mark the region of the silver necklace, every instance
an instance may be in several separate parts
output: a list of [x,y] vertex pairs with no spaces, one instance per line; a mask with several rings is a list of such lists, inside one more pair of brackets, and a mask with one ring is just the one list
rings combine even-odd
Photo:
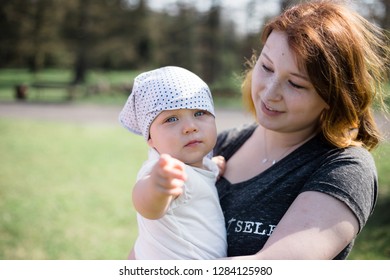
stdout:
[[[268,158],[264,158],[262,161],[263,164],[267,163],[269,160]],[[272,165],[273,165],[278,161],[274,160],[272,161]]]
[[262,163],[265,164],[269,162],[271,162],[271,165],[273,165],[285,156],[294,146],[288,147],[280,156],[275,159],[272,160],[268,158],[267,144],[266,129],[264,132],[264,146],[265,158],[263,158]]
[[[291,148],[291,147],[287,149],[279,158],[280,159],[282,159],[287,153]],[[262,163],[265,164],[270,161],[272,160],[268,159],[268,157],[264,158],[262,161]],[[271,163],[273,165],[280,160],[273,159]]]

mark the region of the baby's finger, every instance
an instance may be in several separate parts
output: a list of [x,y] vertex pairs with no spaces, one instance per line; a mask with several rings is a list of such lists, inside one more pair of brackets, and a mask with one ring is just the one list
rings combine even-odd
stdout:
[[224,157],[222,156],[216,156],[212,158],[212,161],[216,163],[218,167],[219,171],[218,178],[219,178],[224,174],[226,167],[226,161]]
[[158,180],[156,185],[160,188],[160,191],[166,194],[171,195],[177,196],[181,194],[183,190],[184,181],[179,179],[171,178],[170,179],[161,177]]
[[187,178],[185,171],[185,168],[184,163],[166,154],[161,156],[159,164],[162,169],[162,172],[165,173],[164,177],[165,176],[169,178],[174,178],[179,179],[185,181]]
[[184,181],[179,179],[172,179],[170,183],[170,184],[172,187],[173,188],[169,189],[169,192],[171,195],[178,196],[181,194],[182,194],[183,190]]

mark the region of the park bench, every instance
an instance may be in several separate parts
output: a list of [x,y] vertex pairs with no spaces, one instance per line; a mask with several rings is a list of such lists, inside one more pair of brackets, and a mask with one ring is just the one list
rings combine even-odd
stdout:
[[15,86],[15,98],[18,100],[26,100],[28,96],[29,89],[34,89],[36,94],[37,98],[41,98],[42,93],[49,90],[51,94],[59,94],[64,95],[64,89],[66,92],[65,97],[67,100],[71,100],[76,96],[76,91],[80,92],[80,90],[84,91],[84,97],[106,93],[117,93],[129,95],[132,89],[132,84],[124,83],[119,84],[99,83],[83,86],[78,87],[78,85],[62,82],[41,82],[35,82],[28,84],[19,84]]
[[[66,99],[70,100],[73,99],[75,92],[75,88],[76,88],[74,84],[62,82],[35,82],[30,84],[30,87],[36,89],[39,97],[43,91],[57,89],[62,90],[67,90]],[[53,93],[58,91],[51,91]]]
[[25,84],[16,85],[15,88],[15,98],[19,100],[23,100],[27,99],[28,92],[28,88],[35,89],[37,93],[37,97],[40,98],[43,92],[48,90],[52,90],[49,92],[54,93],[63,94],[63,91],[56,91],[59,90],[65,90],[66,92],[65,96],[67,100],[69,100],[73,99],[75,92],[76,87],[74,84],[62,82],[47,82],[42,81],[38,82],[34,82],[27,85]]

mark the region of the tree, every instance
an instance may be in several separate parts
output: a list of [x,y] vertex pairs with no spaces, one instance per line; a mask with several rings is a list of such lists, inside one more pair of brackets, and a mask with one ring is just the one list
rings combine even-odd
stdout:
[[56,0],[42,0],[30,1],[14,0],[16,1],[3,0],[0,12],[0,28],[2,31],[0,37],[2,43],[0,49],[0,59],[6,65],[23,64],[28,65],[29,69],[33,71],[37,71],[45,66],[57,53],[61,52],[62,48],[61,39],[59,35],[59,27],[63,16],[62,1]]
[[282,11],[286,9],[290,6],[292,5],[300,2],[300,0],[281,0],[280,3],[280,10]]
[[158,28],[151,28],[151,35],[153,58],[153,64],[158,66],[169,65],[175,65],[187,68],[198,73],[196,66],[199,56],[197,43],[199,36],[198,32],[202,25],[202,20],[199,16],[198,12],[192,5],[188,5],[178,2],[175,6],[175,14],[171,14],[167,11],[163,11],[162,13],[155,13],[151,14],[151,25],[160,27]]
[[[111,65],[110,57],[107,53],[112,50],[112,42],[118,42],[115,37],[119,34],[119,30],[124,33],[125,22],[120,21],[126,7],[123,0],[113,0],[109,1],[103,0],[70,0],[65,20],[63,26],[63,35],[68,48],[74,55],[74,62],[73,67],[74,71],[73,84],[85,83],[87,70],[93,67],[103,66],[104,64]],[[127,18],[127,22],[131,20]],[[124,40],[122,44],[126,44]]]
[[383,16],[381,22],[380,22],[382,27],[390,31],[390,0],[381,0],[383,7],[384,7],[383,12]]
[[202,53],[200,57],[201,61],[201,72],[204,79],[207,83],[211,83],[215,82],[220,75],[221,69],[221,65],[220,56],[222,47],[221,42],[222,29],[220,17],[221,12],[221,8],[218,1],[214,1],[214,3],[211,8],[207,13],[205,23],[202,29],[202,33],[200,39],[200,48],[202,49]]
[[25,16],[27,10],[25,5],[22,5],[22,0],[3,0],[0,9],[0,52],[0,65],[5,66],[12,66],[16,65],[21,62],[20,55],[24,56],[24,54],[21,54],[19,50],[20,41],[22,40],[20,35],[22,27],[22,20]]
[[150,19],[151,17],[149,9],[145,0],[140,0],[133,13],[132,12],[133,29],[131,30],[132,38],[132,43],[135,48],[136,55],[134,59],[134,63],[137,67],[141,67],[146,65],[151,62],[152,56],[152,40],[150,36]]

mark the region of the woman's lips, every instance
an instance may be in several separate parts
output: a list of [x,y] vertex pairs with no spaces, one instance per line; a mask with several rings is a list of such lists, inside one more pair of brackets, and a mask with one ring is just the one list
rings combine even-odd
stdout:
[[276,110],[271,107],[267,106],[264,102],[261,102],[261,108],[264,114],[268,115],[269,116],[277,116],[283,113],[284,112]]

